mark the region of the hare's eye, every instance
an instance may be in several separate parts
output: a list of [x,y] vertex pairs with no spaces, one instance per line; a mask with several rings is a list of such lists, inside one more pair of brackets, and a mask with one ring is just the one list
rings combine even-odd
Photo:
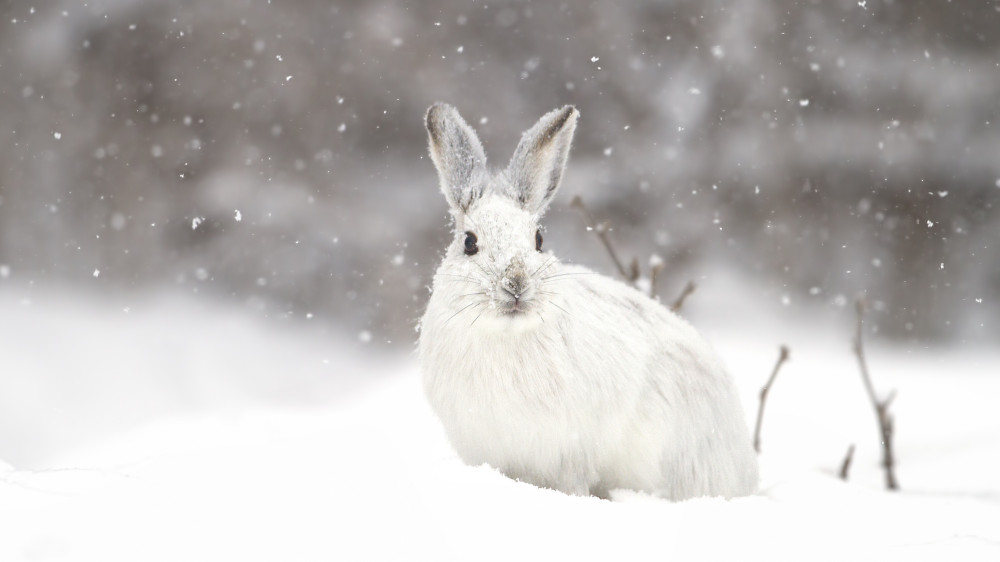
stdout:
[[470,231],[465,231],[466,236],[464,242],[464,250],[466,255],[473,255],[478,252],[477,237],[474,233]]
[[540,252],[542,248],[543,238],[541,234],[540,229],[536,231],[535,238],[536,250]]

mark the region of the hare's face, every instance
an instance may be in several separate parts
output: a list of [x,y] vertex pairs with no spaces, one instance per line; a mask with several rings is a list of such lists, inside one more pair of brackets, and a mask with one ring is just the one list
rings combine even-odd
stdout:
[[568,106],[549,112],[523,135],[507,167],[496,173],[487,169],[485,153],[475,133],[452,106],[437,103],[429,109],[425,118],[430,144],[430,154],[439,173],[441,188],[456,222],[455,238],[437,275],[435,285],[447,283],[448,289],[434,292],[446,301],[450,316],[445,322],[471,320],[469,324],[493,322],[497,326],[510,329],[512,321],[522,328],[543,320],[547,305],[560,308],[548,298],[553,294],[544,288],[560,265],[554,256],[542,253],[542,235],[537,222],[556,194],[566,162],[578,114],[574,107]]
[[[480,312],[501,318],[512,319],[522,316],[542,316],[546,293],[543,287],[559,264],[555,256],[542,251],[542,234],[536,218],[508,198],[490,193],[475,202],[466,213],[457,218],[455,235],[440,273],[458,276],[468,284],[468,290],[463,291],[452,306],[457,310],[463,306],[482,308]],[[460,279],[450,280],[442,279],[443,282],[454,282]]]

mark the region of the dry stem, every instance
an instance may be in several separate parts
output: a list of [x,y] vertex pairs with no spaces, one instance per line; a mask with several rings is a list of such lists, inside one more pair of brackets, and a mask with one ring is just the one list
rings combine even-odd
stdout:
[[768,380],[760,392],[760,402],[756,424],[754,435],[754,447],[756,452],[760,453],[760,436],[766,401],[769,392],[783,363],[789,358],[789,349],[783,344],[780,348],[779,357],[771,374]]
[[850,468],[855,450],[855,445],[851,444],[848,450],[842,463],[839,475],[842,480],[847,480]]
[[658,274],[666,267],[662,260],[651,265],[650,272],[650,280],[649,295],[651,299],[656,299],[656,286]]
[[[606,222],[597,223],[587,208],[581,197],[577,194],[571,201],[571,206],[580,210],[588,229],[595,232],[610,256],[620,275],[629,283],[633,285],[640,276],[640,266],[637,258],[633,258],[627,268],[619,257],[610,239],[608,226]],[[685,300],[696,288],[695,283],[688,281],[681,293],[670,306],[670,310],[675,313],[679,311]],[[656,265],[651,265],[649,294],[651,298],[656,298],[656,284],[658,275],[665,265],[661,262]]]
[[608,227],[606,223],[596,223],[593,217],[589,212],[584,203],[581,197],[577,195],[571,200],[571,206],[578,208],[583,215],[588,228],[595,232],[610,255],[620,275],[630,283],[634,283],[638,276],[638,265],[635,261],[631,273],[627,272],[623,263],[619,258],[610,240],[608,233]]
[[679,311],[683,305],[687,297],[694,292],[697,286],[693,281],[689,281],[685,286],[680,294],[670,306],[670,310],[675,313]]
[[894,457],[892,443],[894,430],[893,417],[887,412],[894,397],[893,391],[883,400],[878,400],[868,370],[864,354],[862,342],[862,335],[863,317],[865,309],[865,302],[863,298],[859,298],[856,302],[857,319],[856,330],[853,348],[858,360],[862,377],[866,391],[874,409],[879,426],[883,455],[882,464],[885,469],[886,477],[886,487],[890,490],[898,490],[898,485],[894,471]]

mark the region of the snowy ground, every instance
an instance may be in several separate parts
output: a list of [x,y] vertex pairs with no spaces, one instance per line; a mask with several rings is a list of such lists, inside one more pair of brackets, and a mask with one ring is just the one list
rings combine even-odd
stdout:
[[[508,480],[487,467],[465,467],[456,458],[424,402],[413,357],[377,357],[352,337],[334,336],[309,323],[271,320],[189,299],[164,297],[122,303],[43,293],[27,303],[19,296],[0,293],[0,502],[0,560],[134,560],[687,559],[1000,559],[1000,420],[995,403],[1000,394],[1000,350],[915,350],[870,346],[869,360],[877,388],[894,389],[901,493],[882,491],[875,423],[849,350],[849,324],[753,314],[728,318],[700,312],[694,299],[691,312],[729,363],[744,395],[749,425],[756,411],[756,393],[774,363],[779,342],[792,346],[792,356],[771,393],[764,426],[761,494],[737,500],[699,499],[675,504],[622,491],[613,502],[568,496]],[[858,447],[849,483],[833,476],[850,443]]]

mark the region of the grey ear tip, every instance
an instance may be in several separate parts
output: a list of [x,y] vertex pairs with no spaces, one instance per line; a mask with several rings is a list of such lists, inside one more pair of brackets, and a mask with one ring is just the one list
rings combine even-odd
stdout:
[[433,102],[429,107],[427,111],[430,112],[439,110],[451,107],[450,104],[443,102]]
[[451,110],[452,112],[454,109],[454,107],[447,103],[441,102],[436,102],[429,106],[426,112],[425,116],[428,120],[433,116],[439,115],[443,112]]
[[454,111],[454,108],[449,104],[441,102],[437,102],[429,106],[425,114],[424,120],[426,128],[433,136],[437,136],[438,129],[437,124],[440,120],[440,116],[445,112]]
[[549,136],[568,126],[570,130],[575,129],[576,123],[580,114],[575,105],[568,104],[560,108],[549,113],[546,117],[551,117],[552,126],[548,132]]

